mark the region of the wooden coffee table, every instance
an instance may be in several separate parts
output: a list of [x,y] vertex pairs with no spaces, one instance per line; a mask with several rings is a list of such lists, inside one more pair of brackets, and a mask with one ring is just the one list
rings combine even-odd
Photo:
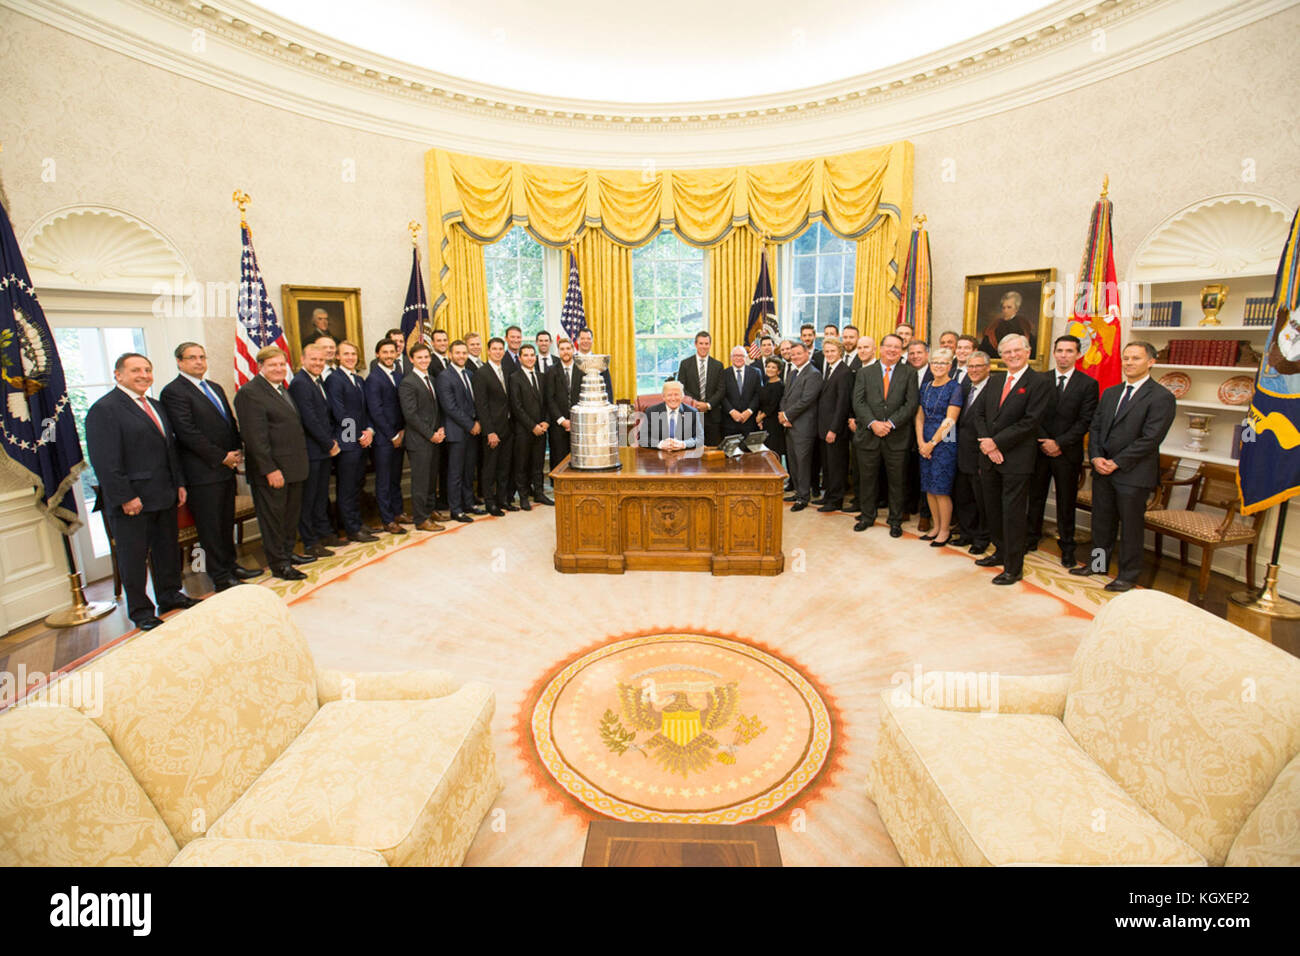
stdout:
[[674,824],[647,824],[600,820],[590,823],[583,862],[583,867],[782,867],[775,827],[762,825]]

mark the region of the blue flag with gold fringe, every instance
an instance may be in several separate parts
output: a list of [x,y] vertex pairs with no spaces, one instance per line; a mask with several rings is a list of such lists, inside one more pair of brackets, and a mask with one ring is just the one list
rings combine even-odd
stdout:
[[31,281],[5,208],[0,203],[0,452],[0,468],[20,481],[36,487],[38,509],[67,535],[81,525],[72,485],[85,465],[59,355]]
[[1274,318],[1258,373],[1247,425],[1243,435],[1238,481],[1244,515],[1249,515],[1300,494],[1300,318],[1296,311],[1300,301],[1300,215],[1299,211],[1293,219],[1277,271],[1272,305]]

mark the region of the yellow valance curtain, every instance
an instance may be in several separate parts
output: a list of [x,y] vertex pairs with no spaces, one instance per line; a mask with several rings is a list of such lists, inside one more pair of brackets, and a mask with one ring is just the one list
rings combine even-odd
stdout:
[[[746,262],[756,270],[760,234],[780,244],[799,235],[812,219],[821,219],[836,235],[859,242],[854,314],[866,328],[883,330],[884,317],[897,306],[896,273],[906,254],[908,235],[900,226],[911,218],[913,150],[909,141],[827,157],[780,163],[698,170],[595,170],[492,160],[433,149],[425,153],[426,193],[434,319],[454,334],[489,330],[481,246],[495,241],[516,225],[524,225],[536,240],[559,249],[596,232],[624,251],[646,243],[666,227],[694,246],[719,249],[710,266],[711,323],[719,347],[728,348],[744,336],[735,309],[746,308],[758,273],[742,274]],[[617,397],[630,397],[636,370],[619,367],[630,359],[633,334],[630,277],[625,291],[592,285],[580,259],[583,287],[605,303],[604,333],[591,321],[601,350],[628,351],[612,357]],[[610,277],[628,268],[603,244],[593,243],[587,257],[607,262]]]

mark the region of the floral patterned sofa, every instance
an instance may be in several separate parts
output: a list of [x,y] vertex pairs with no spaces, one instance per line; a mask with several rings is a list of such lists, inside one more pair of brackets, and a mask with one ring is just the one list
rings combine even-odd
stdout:
[[923,688],[900,686],[885,692],[879,739],[867,785],[894,844],[907,865],[1125,864],[1152,865],[1300,865],[1300,660],[1221,619],[1166,594],[1143,590],[1117,597],[1098,614],[1065,675],[998,678],[996,713],[978,713],[993,697],[946,701],[940,687],[959,688],[969,680],[926,680]]
[[268,589],[244,585],[215,596],[71,675],[85,690],[78,698],[67,693],[69,678],[0,717],[0,865],[459,865],[500,788],[491,741],[494,693],[483,684],[463,683],[442,672],[348,673],[316,669],[307,645],[281,600]]

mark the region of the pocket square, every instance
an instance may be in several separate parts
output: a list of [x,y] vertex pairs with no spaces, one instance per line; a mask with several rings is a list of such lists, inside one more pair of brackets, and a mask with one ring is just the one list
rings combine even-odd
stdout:
[[1025,387],[1021,387],[1017,389],[1017,394],[1024,394],[1026,393],[1026,389]]

